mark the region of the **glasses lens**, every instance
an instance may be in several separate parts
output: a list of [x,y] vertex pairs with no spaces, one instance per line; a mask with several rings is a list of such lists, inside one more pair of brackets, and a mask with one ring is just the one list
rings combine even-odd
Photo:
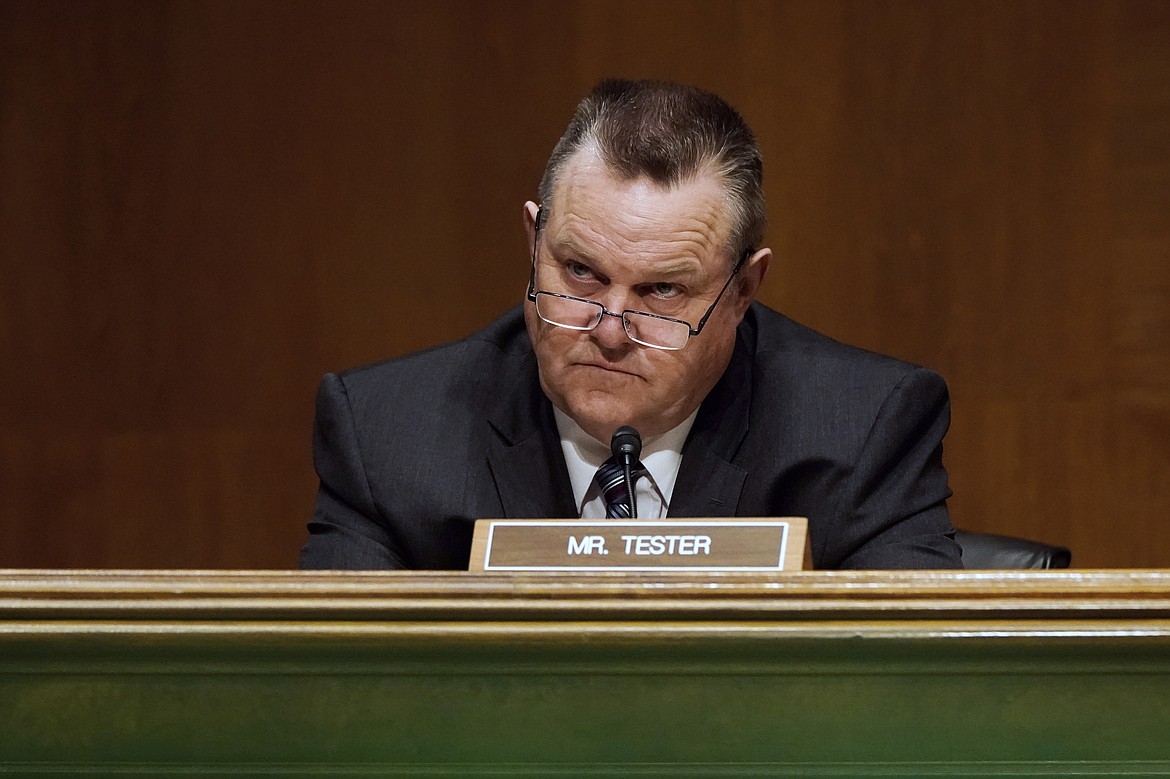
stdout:
[[602,315],[603,308],[600,304],[582,299],[563,297],[539,291],[536,295],[536,310],[541,319],[551,324],[577,330],[589,330],[596,326]]
[[638,312],[627,312],[624,316],[625,329],[631,340],[644,345],[669,350],[677,350],[686,345],[690,335],[690,325],[681,321],[661,318]]

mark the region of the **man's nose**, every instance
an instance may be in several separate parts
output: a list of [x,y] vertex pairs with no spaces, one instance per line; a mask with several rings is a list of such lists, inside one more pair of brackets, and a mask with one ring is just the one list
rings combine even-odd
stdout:
[[630,343],[624,329],[623,316],[617,312],[612,312],[608,309],[592,332],[600,345],[609,349],[622,348]]

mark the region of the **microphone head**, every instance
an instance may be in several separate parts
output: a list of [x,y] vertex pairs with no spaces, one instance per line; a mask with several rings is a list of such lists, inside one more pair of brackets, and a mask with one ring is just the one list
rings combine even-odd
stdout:
[[637,430],[627,425],[618,428],[613,434],[611,441],[611,452],[616,460],[621,461],[628,456],[633,461],[640,457],[642,446],[642,440]]

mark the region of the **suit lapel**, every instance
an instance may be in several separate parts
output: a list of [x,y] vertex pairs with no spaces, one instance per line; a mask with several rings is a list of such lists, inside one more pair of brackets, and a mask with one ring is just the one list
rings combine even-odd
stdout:
[[732,461],[748,431],[751,399],[751,372],[754,330],[746,318],[738,333],[735,350],[727,370],[703,402],[684,447],[680,468],[670,503],[669,516],[674,518],[735,516],[747,473],[745,469],[736,465]]
[[576,517],[571,485],[550,403],[540,388],[534,356],[530,352],[517,360],[516,370],[510,371],[510,386],[499,386],[489,421],[495,433],[491,438],[488,453],[489,465],[506,518]]

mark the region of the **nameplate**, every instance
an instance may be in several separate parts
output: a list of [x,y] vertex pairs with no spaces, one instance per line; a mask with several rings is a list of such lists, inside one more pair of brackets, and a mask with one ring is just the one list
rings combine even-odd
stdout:
[[807,518],[731,518],[723,519],[613,520],[487,519],[476,521],[469,570],[476,572],[564,571],[569,572],[608,571],[672,572],[756,571],[767,572],[801,570],[807,556]]

